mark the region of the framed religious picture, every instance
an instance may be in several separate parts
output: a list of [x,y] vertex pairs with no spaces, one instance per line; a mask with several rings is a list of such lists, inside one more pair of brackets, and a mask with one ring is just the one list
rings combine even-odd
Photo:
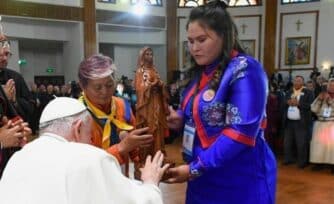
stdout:
[[183,68],[190,68],[191,66],[191,56],[188,45],[188,41],[184,41],[182,44],[182,62]]
[[246,53],[247,54],[251,56],[255,57],[255,46],[256,40],[254,39],[250,39],[252,40],[240,40],[241,45]]
[[285,57],[285,65],[296,65],[309,64],[310,62],[310,55],[311,41],[311,37],[289,37],[291,38],[286,38]]

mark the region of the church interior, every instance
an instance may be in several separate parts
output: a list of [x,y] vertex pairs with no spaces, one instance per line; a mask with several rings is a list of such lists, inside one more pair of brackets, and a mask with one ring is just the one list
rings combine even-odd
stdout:
[[[135,79],[139,50],[148,45],[154,53],[154,63],[162,81],[169,85],[168,88],[182,90],[190,76],[189,71],[194,62],[189,50],[189,41],[186,29],[189,15],[193,8],[207,4],[210,0],[0,0],[1,31],[9,39],[11,55],[7,67],[21,74],[30,92],[34,86],[39,90],[48,89],[51,84],[56,89],[76,88],[78,80],[78,66],[82,60],[96,53],[100,53],[111,58],[116,68],[116,79],[121,83],[132,83]],[[334,0],[229,0],[227,9],[234,21],[237,28],[241,46],[247,55],[251,56],[263,65],[267,78],[270,83],[268,97],[272,96],[276,99],[286,95],[287,91],[293,86],[295,78],[302,77],[305,88],[310,85],[315,99],[323,87],[329,85],[334,74],[334,47],[333,40],[334,28],[331,23],[334,18]],[[275,156],[277,167],[276,197],[274,203],[281,204],[314,203],[325,204],[334,203],[334,160],[316,165],[308,159],[307,163],[300,165],[284,161],[286,127],[280,123],[282,118],[278,118],[272,132],[265,133],[265,137]],[[165,204],[180,204],[185,202],[187,183],[167,184],[162,182],[159,186]],[[182,159],[182,136],[176,133],[165,139],[167,158],[177,165],[185,163]],[[307,157],[309,158],[313,124],[318,120],[312,116],[313,123],[302,128],[309,130],[307,144]],[[334,159],[334,130],[328,133],[327,148],[331,148]],[[267,115],[282,111],[267,108]],[[125,88],[120,86],[116,89],[121,96]],[[35,135],[28,139],[33,140],[39,132],[32,130]],[[281,110],[286,106],[285,102],[275,101],[282,104]],[[174,106],[180,107],[179,97]],[[123,96],[130,100],[135,96]],[[291,152],[298,152],[295,146]]]

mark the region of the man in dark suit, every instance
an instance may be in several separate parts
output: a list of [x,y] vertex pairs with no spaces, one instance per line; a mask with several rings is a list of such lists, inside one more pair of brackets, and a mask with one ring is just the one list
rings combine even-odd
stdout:
[[286,106],[285,123],[286,131],[284,141],[284,164],[289,164],[294,162],[294,145],[296,145],[297,151],[297,164],[299,168],[303,168],[307,165],[308,161],[308,149],[309,141],[308,137],[309,133],[309,127],[312,121],[311,118],[311,113],[310,106],[314,99],[314,96],[312,92],[303,86],[304,84],[304,78],[301,76],[297,76],[294,78],[292,90],[288,90],[286,97]]
[[[0,141],[1,145],[0,150],[0,177],[5,166],[12,154],[20,148],[21,142],[12,143],[8,145],[3,144],[4,138],[13,137],[17,137],[21,138],[19,141],[23,138],[23,127],[30,131],[30,129],[26,127],[28,125],[22,121],[28,121],[31,125],[32,119],[32,115],[34,106],[33,105],[32,95],[26,85],[24,79],[20,74],[13,70],[7,69],[8,61],[11,55],[10,48],[10,44],[6,36],[2,33],[0,33],[0,82],[2,87],[0,87],[0,99],[3,103],[1,105],[1,110],[0,112],[1,116],[5,116],[11,121],[8,126],[7,121],[0,125],[0,135],[2,135],[2,139]],[[16,126],[22,126],[22,128],[12,128]],[[3,122],[3,117],[0,117],[0,122]],[[8,130],[13,130],[9,133]]]
[[13,70],[7,68],[8,62],[10,58],[11,54],[10,48],[10,44],[6,36],[0,33],[0,40],[1,44],[0,53],[0,82],[6,95],[8,99],[13,105],[18,114],[26,121],[30,124],[32,123],[32,115],[34,107],[34,101],[30,92],[26,84],[24,79],[21,74]]

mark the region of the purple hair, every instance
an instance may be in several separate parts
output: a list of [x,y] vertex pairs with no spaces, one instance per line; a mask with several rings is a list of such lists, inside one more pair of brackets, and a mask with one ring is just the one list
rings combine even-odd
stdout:
[[114,80],[114,73],[116,69],[111,58],[107,56],[105,56],[101,54],[95,54],[85,59],[80,63],[79,68],[78,75],[80,83],[85,87],[88,83],[89,78],[90,79],[97,79],[104,78],[108,76],[111,76]]

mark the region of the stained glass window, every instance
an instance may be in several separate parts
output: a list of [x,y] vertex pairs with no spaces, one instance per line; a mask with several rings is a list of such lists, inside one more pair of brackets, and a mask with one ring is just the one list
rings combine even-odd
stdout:
[[196,7],[204,4],[205,3],[204,0],[179,0],[179,7]]
[[299,3],[312,2],[316,2],[321,0],[281,0],[281,3],[284,4]]
[[[243,6],[253,6],[262,5],[262,0],[227,0],[228,3],[229,1],[229,5],[230,7]],[[178,2],[179,7],[196,7],[204,4],[208,2],[208,0],[179,0],[179,4]]]
[[230,0],[229,2],[229,6],[254,6],[261,5],[262,1],[261,3],[261,0]]
[[162,0],[131,0],[131,4],[136,4],[140,3],[146,5],[161,6],[162,6]]
[[111,3],[115,4],[116,2],[116,0],[98,0],[98,2]]

